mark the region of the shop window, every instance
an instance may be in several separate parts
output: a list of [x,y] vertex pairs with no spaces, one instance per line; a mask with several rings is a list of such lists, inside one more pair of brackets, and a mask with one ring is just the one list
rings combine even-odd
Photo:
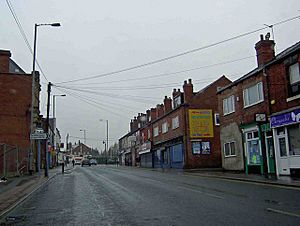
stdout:
[[246,146],[248,155],[247,156],[248,164],[253,165],[257,165],[261,163],[260,146],[259,141],[258,132],[259,131],[255,130],[246,133]]
[[244,106],[244,107],[248,107],[254,105],[263,101],[264,100],[263,91],[263,86],[262,82],[260,82],[256,84],[255,85],[250,87],[243,90]]
[[295,64],[290,65],[288,69],[289,77],[289,86],[290,96],[294,96],[300,94],[300,78],[299,67],[299,63],[295,63]]
[[224,144],[224,151],[225,157],[236,156],[235,147],[235,142],[233,141],[229,142],[228,142]]
[[293,156],[294,155],[300,155],[300,124],[297,124],[286,127],[288,128],[289,144],[290,145],[289,150],[289,155]]
[[234,97],[234,95],[231,96],[227,98],[223,99],[223,115],[225,115],[235,112]]

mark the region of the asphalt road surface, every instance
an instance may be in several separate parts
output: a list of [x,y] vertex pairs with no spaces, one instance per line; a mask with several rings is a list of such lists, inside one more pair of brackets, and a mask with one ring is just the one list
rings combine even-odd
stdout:
[[73,170],[58,175],[37,191],[9,214],[10,220],[2,224],[25,225],[185,225],[296,225],[300,225],[300,190],[278,186],[258,184],[203,177],[191,174],[185,174],[178,172],[162,172],[154,170],[127,167],[99,166],[87,167],[76,166]]

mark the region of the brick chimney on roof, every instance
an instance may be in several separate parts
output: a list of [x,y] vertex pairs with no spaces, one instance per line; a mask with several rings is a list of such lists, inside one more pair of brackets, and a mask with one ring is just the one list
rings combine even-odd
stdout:
[[156,117],[158,118],[164,115],[164,105],[162,104],[158,104],[156,108]]
[[266,36],[266,39],[264,39],[264,37],[261,33],[260,37],[260,41],[255,44],[255,46],[257,58],[258,67],[263,65],[270,61],[275,57],[275,53],[274,48],[275,44],[273,40],[269,40],[269,32]]
[[156,115],[156,108],[152,108],[151,107],[150,112],[151,121],[155,120],[157,118]]
[[172,109],[172,99],[167,97],[168,96],[165,96],[164,101],[164,112],[165,114],[171,111]]
[[151,111],[148,109],[146,112],[147,122],[149,122],[151,117]]
[[10,51],[8,50],[0,50],[0,73],[9,73],[9,63],[11,55]]
[[184,103],[186,103],[190,102],[190,101],[193,96],[193,87],[192,80],[190,79],[188,79],[188,83],[185,79],[183,87],[184,93]]

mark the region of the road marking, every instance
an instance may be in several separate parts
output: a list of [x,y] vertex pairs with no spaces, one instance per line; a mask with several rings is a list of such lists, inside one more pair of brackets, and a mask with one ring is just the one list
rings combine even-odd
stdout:
[[291,216],[300,218],[300,215],[298,214],[284,211],[270,208],[267,208],[267,211],[281,214]]
[[209,193],[193,189],[182,186],[178,186],[179,188],[191,191],[202,194],[215,198],[222,199],[224,199],[224,197],[223,197]]

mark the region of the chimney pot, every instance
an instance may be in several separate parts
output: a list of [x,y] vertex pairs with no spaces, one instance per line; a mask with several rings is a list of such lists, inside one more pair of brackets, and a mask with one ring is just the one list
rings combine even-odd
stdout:
[[260,39],[261,41],[265,39],[264,38],[263,34],[260,34]]

